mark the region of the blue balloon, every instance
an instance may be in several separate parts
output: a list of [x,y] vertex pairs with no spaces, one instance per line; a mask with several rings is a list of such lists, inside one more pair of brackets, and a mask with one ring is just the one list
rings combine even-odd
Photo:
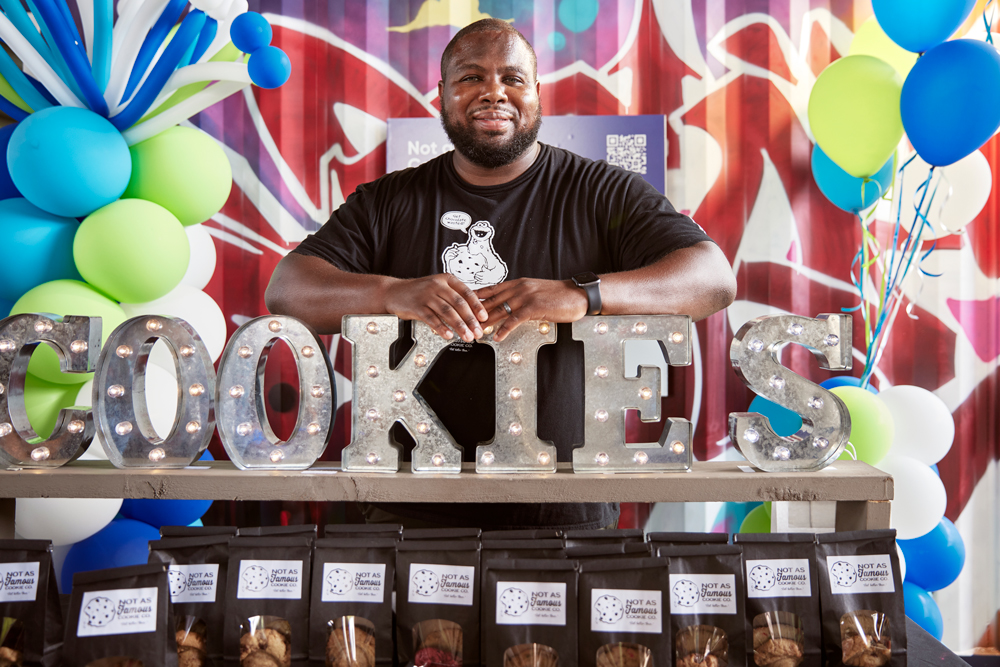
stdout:
[[73,255],[73,243],[79,224],[75,218],[57,216],[42,210],[22,198],[0,200],[0,234],[5,240],[0,246],[0,299],[15,301],[32,288],[49,281],[61,279],[82,280],[75,266]]
[[15,197],[22,197],[14,184],[10,176],[10,172],[7,166],[6,157],[7,147],[11,137],[16,127],[16,123],[0,128],[0,161],[0,200],[3,200]]
[[267,46],[252,53],[248,61],[248,72],[253,82],[261,88],[270,89],[279,87],[287,81],[291,72],[291,64],[286,54],[279,47]]
[[915,63],[903,85],[900,100],[901,119],[908,138],[919,155],[930,165],[947,166],[970,154],[988,141],[1000,125],[1000,54],[993,45],[977,40],[960,39],[943,43],[929,51]]
[[779,436],[789,436],[797,432],[802,426],[802,419],[797,413],[760,396],[756,396],[749,406],[748,412],[758,412],[769,419],[772,430]]
[[946,40],[957,31],[975,6],[975,0],[873,0],[872,5],[878,24],[893,41],[904,49],[916,53],[925,52]]
[[199,519],[188,525],[191,527],[203,527],[204,525],[201,519]]
[[169,0],[157,20],[147,34],[136,56],[125,88],[122,95],[122,100],[128,100],[142,77],[146,72],[156,53],[160,48],[183,11],[187,4],[187,0]]
[[272,38],[272,28],[268,21],[259,13],[248,11],[236,17],[232,22],[230,28],[230,38],[236,48],[245,53],[253,54],[258,50],[269,45]]
[[108,120],[91,111],[73,107],[52,107],[34,113],[16,126],[7,150],[7,164],[15,186],[34,205],[52,214],[68,217],[82,217],[118,199],[124,191],[131,177],[131,158],[127,144],[122,136]]
[[[828,390],[837,387],[845,386],[856,387],[860,387],[861,383],[860,379],[852,376],[835,376],[827,379],[821,382],[820,386]],[[873,385],[869,384],[866,388],[869,392],[877,395],[879,392]]]
[[927,534],[911,540],[897,540],[906,561],[906,580],[928,591],[936,591],[947,587],[957,579],[964,566],[966,554],[964,542],[955,525],[946,518],[942,518],[938,525]]
[[856,213],[875,204],[881,195],[887,191],[892,182],[894,158],[890,157],[880,170],[868,180],[854,177],[845,171],[826,155],[817,144],[813,149],[811,162],[813,177],[821,191],[833,204],[846,211]]
[[940,641],[943,635],[943,619],[940,609],[929,593],[918,586],[907,581],[903,583],[905,615],[919,625],[931,635]]
[[60,590],[67,592],[71,592],[73,575],[78,572],[82,572],[108,568],[142,564],[148,563],[148,541],[160,539],[158,529],[144,523],[126,518],[116,518],[104,528],[92,536],[72,546],[66,556],[60,576]]
[[940,477],[940,472],[938,468],[937,464],[933,464],[929,466],[934,473],[938,476]]
[[4,318],[8,316],[13,307],[14,303],[6,301],[7,300],[0,299],[0,318]]
[[[189,525],[198,520],[207,512],[213,501],[209,500],[172,500],[150,499],[125,499],[120,510],[121,515],[131,519],[137,520],[158,528],[164,525]],[[198,461],[212,461],[214,456],[206,449]]]

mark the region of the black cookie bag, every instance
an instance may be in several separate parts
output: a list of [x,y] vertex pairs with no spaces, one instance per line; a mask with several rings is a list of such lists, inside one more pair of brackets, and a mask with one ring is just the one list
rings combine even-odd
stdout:
[[50,666],[57,661],[63,638],[62,614],[52,561],[51,540],[37,540],[11,539],[0,541],[0,623],[0,659],[18,664]]
[[664,558],[646,558],[583,563],[580,567],[578,602],[579,642],[579,666],[584,667],[651,667],[655,665],[668,665],[671,652],[669,610],[668,560]]
[[178,662],[166,564],[158,563],[75,573],[66,625],[63,652],[63,667],[178,667]]
[[407,541],[425,541],[440,540],[444,541],[467,540],[480,540],[482,531],[478,528],[468,528],[456,527],[454,528],[429,528],[403,529],[402,540]]
[[744,602],[745,598],[741,545],[711,545],[659,548],[660,556],[668,558],[672,652],[674,667],[746,667],[746,632]]
[[164,525],[159,528],[160,538],[185,537],[200,537],[207,536],[226,535],[232,537],[236,536],[238,529],[234,526],[180,526]]
[[262,526],[246,527],[238,529],[238,536],[245,537],[282,536],[299,535],[311,536],[315,540],[317,535],[318,527],[316,524],[304,524],[302,525],[278,526]]
[[502,530],[497,530],[483,531],[480,537],[482,541],[491,540],[536,540],[561,539],[565,536],[562,530],[554,529],[520,529]]
[[646,540],[652,547],[652,553],[656,555],[658,548],[677,546],[693,546],[711,544],[729,544],[729,537],[727,533],[683,532],[651,532],[646,535]]
[[644,535],[642,529],[580,529],[578,530],[567,530],[564,534],[564,539],[567,547],[584,546],[602,544],[631,543],[644,542]]
[[889,529],[818,534],[816,538],[816,567],[819,572],[824,651],[827,667],[905,667],[907,661],[906,630],[902,582],[895,542],[895,530]]
[[733,540],[743,548],[747,595],[746,602],[747,625],[749,633],[747,644],[748,664],[760,667],[790,667],[797,665],[820,667],[822,660],[822,638],[819,601],[819,580],[814,561],[814,535],[806,533],[736,534]]
[[392,665],[394,656],[393,643],[392,604],[395,564],[395,539],[385,537],[376,539],[321,539],[316,542],[313,559],[310,605],[310,660],[325,663],[329,667],[354,667],[358,665]]
[[324,528],[324,538],[369,539],[384,538],[401,539],[403,527],[398,524],[327,524]]

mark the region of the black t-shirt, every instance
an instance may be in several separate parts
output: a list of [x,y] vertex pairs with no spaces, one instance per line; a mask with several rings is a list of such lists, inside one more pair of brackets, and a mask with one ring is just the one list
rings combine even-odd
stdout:
[[[325,259],[344,271],[408,278],[450,272],[474,289],[521,277],[563,280],[586,270],[600,274],[630,270],[648,265],[671,252],[711,239],[689,218],[675,211],[668,200],[637,174],[543,144],[537,159],[527,171],[511,182],[495,186],[472,186],[458,177],[449,152],[415,168],[401,170],[359,187],[318,232],[305,239],[294,252]],[[445,350],[423,380],[418,390],[465,451],[466,460],[473,460],[477,445],[494,437],[494,352],[486,345],[458,342]],[[572,461],[572,448],[583,443],[583,345],[572,340],[570,325],[560,324],[556,344],[541,347],[538,360],[538,436],[556,444],[559,461]],[[604,504],[437,506],[399,504],[379,506],[400,515],[448,524],[476,526],[594,528],[614,523],[618,505]],[[411,441],[399,425],[393,432],[401,442]]]

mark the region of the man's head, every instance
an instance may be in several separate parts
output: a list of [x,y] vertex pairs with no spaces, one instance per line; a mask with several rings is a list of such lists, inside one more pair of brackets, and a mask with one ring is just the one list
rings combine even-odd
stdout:
[[506,22],[495,19],[483,19],[459,31],[447,46],[442,57],[442,78],[439,88],[444,129],[457,150],[472,163],[489,168],[496,168],[508,165],[534,147],[541,121],[541,107],[538,95],[537,66],[534,51],[523,36]]

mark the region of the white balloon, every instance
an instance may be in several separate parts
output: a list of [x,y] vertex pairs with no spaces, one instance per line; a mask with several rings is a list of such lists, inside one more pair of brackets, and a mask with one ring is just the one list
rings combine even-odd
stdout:
[[202,224],[186,226],[185,231],[188,237],[190,249],[190,259],[187,271],[180,283],[202,290],[207,286],[213,275],[216,267],[217,257],[216,249],[213,238]]
[[202,338],[213,362],[220,357],[225,345],[227,337],[226,319],[222,311],[212,298],[200,290],[185,284],[180,284],[168,294],[156,300],[139,304],[121,303],[121,307],[129,317],[148,315],[163,315],[181,318],[188,322]]
[[27,539],[51,539],[54,546],[76,543],[93,535],[108,525],[118,512],[122,504],[122,499],[112,499],[34,498],[20,498],[16,500],[15,519],[15,532]]
[[925,464],[910,457],[890,454],[878,464],[878,468],[892,475],[894,482],[894,497],[892,501],[890,526],[897,530],[897,539],[913,539],[923,536],[937,526],[944,514],[948,497],[941,479]]
[[907,567],[903,551],[897,542],[896,546],[899,562],[900,576],[901,580],[905,581]]
[[943,458],[951,448],[955,434],[954,419],[946,404],[932,392],[917,386],[897,385],[881,391],[878,396],[888,407],[894,421],[895,433],[889,454],[907,456],[929,465],[935,464]]
[[[937,190],[927,216],[933,230],[924,229],[921,240],[932,240],[961,230],[976,217],[986,204],[992,187],[992,172],[989,162],[983,154],[977,150],[959,161],[934,171],[944,176],[932,179],[924,204],[924,211],[936,184]],[[900,221],[905,229],[909,229],[913,223],[915,215],[915,204],[920,204],[920,196],[916,195],[916,190],[926,179],[930,166],[918,156],[904,169],[902,191],[894,196],[891,221],[896,222],[896,211],[901,211]]]

